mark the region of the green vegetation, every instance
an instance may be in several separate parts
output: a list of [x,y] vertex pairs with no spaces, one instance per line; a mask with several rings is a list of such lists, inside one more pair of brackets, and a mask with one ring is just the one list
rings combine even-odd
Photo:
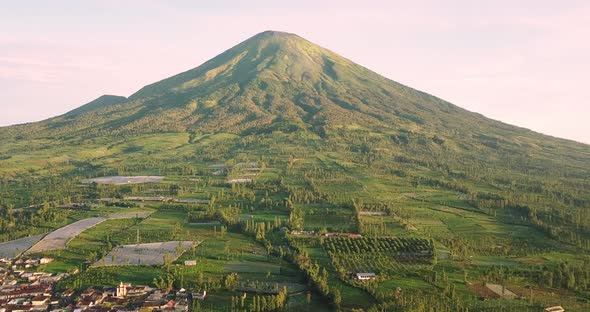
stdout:
[[[207,289],[211,296],[199,304],[202,311],[269,311],[281,306],[293,311],[540,311],[544,306],[561,305],[568,311],[588,311],[590,302],[590,147],[497,122],[464,110],[442,100],[391,81],[295,35],[266,32],[245,41],[199,67],[145,87],[129,98],[107,97],[71,112],[39,123],[0,128],[0,242],[43,233],[84,218],[112,213],[153,209],[154,213],[144,220],[108,220],[84,232],[70,242],[66,250],[45,253],[57,260],[39,269],[60,272],[82,269],[57,285],[61,287],[113,286],[122,281],[168,288]],[[118,245],[176,240],[200,242],[175,261],[158,266],[87,267]],[[109,185],[79,183],[84,179],[112,175],[166,175],[161,183]],[[522,299],[507,299],[490,296],[485,283],[504,285]],[[202,200],[189,203],[129,200],[131,196]],[[353,273],[376,273],[373,280],[357,281]],[[197,260],[197,266],[183,266],[184,260]],[[62,206],[71,203],[83,204],[76,208]]]

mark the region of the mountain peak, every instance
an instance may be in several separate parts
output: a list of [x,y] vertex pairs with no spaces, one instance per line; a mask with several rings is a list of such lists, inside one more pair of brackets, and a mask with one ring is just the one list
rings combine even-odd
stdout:
[[296,80],[313,77],[318,80],[325,68],[325,63],[352,63],[330,51],[319,46],[295,34],[285,32],[268,30],[257,34],[229,49],[198,67],[147,86],[143,88],[129,98],[133,99],[149,96],[153,96],[172,91],[181,92],[192,89],[215,85],[222,82],[226,84],[229,80],[240,85],[257,78],[265,78],[274,77],[283,80],[287,79]]
[[281,53],[279,52],[287,53],[292,55],[297,54],[306,54],[313,51],[317,52],[322,51],[328,52],[319,46],[295,34],[286,32],[269,30],[257,34],[237,45],[229,50],[240,50],[240,52],[247,50],[258,53],[262,52],[266,49],[270,49],[270,51],[265,51],[272,53]]
[[282,31],[271,30],[267,30],[253,36],[252,38],[257,37],[274,37],[291,38],[295,37],[303,39],[301,37],[293,33],[286,32]]

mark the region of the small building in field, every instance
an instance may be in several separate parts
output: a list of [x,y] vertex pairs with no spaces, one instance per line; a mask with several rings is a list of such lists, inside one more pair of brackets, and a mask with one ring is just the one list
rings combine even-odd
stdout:
[[203,292],[194,292],[192,293],[192,297],[193,299],[204,300],[206,298],[207,292],[205,291],[201,291]]
[[251,178],[234,178],[236,179],[232,179],[228,180],[228,183],[232,184],[247,183],[252,183],[253,181],[253,179]]
[[184,263],[185,266],[195,266],[197,265],[197,261],[195,260],[185,260]]
[[552,307],[548,307],[543,310],[546,312],[565,312],[565,309],[561,306],[554,306]]
[[356,278],[359,280],[370,280],[375,278],[377,274],[369,272],[367,273],[356,273]]
[[293,235],[315,235],[315,231],[311,230],[305,231],[307,230],[292,230],[291,233]]

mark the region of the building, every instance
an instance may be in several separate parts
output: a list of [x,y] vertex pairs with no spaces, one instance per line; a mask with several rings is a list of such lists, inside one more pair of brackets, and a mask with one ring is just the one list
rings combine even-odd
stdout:
[[31,298],[31,305],[36,306],[46,306],[50,304],[50,302],[51,296],[45,295],[37,295],[39,296],[35,296],[32,300]]
[[237,179],[232,179],[228,180],[228,183],[232,184],[239,183],[252,183],[253,181],[253,179],[251,178],[235,178]]
[[116,289],[116,297],[123,298],[127,296],[128,292],[128,288],[132,287],[131,286],[131,284],[127,283],[124,284],[122,281],[119,286]]
[[201,292],[194,292],[192,293],[192,297],[193,299],[204,300],[206,298],[207,292],[205,291]]
[[292,230],[291,233],[293,235],[315,235],[315,231],[311,230],[308,231],[304,230],[298,231],[300,230]]
[[548,307],[543,310],[546,312],[565,312],[565,309],[561,306],[554,306],[552,307]]
[[373,279],[377,276],[376,275],[375,273],[356,273],[356,278],[359,280],[368,280]]
[[197,261],[195,260],[185,260],[184,263],[185,266],[195,266],[197,265]]

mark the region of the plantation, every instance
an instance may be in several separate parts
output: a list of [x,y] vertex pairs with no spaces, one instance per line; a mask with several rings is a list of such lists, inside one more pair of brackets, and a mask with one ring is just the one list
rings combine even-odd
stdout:
[[357,253],[361,254],[372,253],[382,253],[400,259],[415,261],[422,258],[429,259],[433,257],[434,251],[434,242],[430,240],[415,238],[396,238],[392,237],[372,238],[361,237],[359,238],[331,238],[324,240],[324,246],[328,252],[335,253],[353,254]]

